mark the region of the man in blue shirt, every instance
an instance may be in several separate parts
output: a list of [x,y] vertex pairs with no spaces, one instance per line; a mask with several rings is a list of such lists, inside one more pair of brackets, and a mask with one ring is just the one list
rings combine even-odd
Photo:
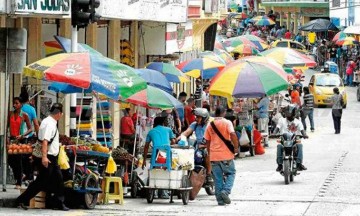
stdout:
[[[169,127],[164,127],[165,117],[156,117],[154,120],[153,130],[152,128],[147,134],[143,157],[147,158],[148,151],[150,144],[151,141],[153,145],[154,146],[168,145],[175,144],[175,136],[173,132]],[[146,160],[144,160],[142,168],[144,169],[146,166]]]
[[[263,133],[268,135],[268,131],[269,115],[268,117],[269,105],[270,101],[268,97],[266,96],[267,95],[263,96],[257,104],[258,112],[258,128],[259,132]],[[265,140],[264,146],[267,147],[268,145],[268,137],[266,137]]]
[[21,109],[24,112],[29,116],[29,119],[35,132],[35,135],[33,132],[28,135],[28,138],[32,138],[34,136],[38,134],[39,128],[39,124],[37,119],[37,115],[34,107],[30,105],[29,100],[29,96],[27,92],[23,91],[20,95],[20,97],[22,100],[23,105]]

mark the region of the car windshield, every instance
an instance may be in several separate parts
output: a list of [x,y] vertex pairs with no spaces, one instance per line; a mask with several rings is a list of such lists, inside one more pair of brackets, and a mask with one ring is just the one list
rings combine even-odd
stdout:
[[316,86],[333,87],[338,87],[343,84],[340,78],[335,76],[318,76],[316,80]]

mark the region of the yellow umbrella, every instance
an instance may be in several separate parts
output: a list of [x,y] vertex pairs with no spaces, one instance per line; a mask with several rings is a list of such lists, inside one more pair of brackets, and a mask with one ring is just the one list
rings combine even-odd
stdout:
[[357,42],[355,38],[353,37],[344,37],[346,38],[341,38],[336,41],[336,44],[339,45],[352,45],[356,43]]

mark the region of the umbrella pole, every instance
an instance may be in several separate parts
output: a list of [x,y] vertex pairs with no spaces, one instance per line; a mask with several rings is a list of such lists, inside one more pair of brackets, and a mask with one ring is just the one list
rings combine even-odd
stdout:
[[[137,114],[135,130],[135,137],[134,141],[133,154],[131,169],[131,174],[130,179],[132,180],[133,175],[134,163],[135,154],[136,146],[137,131],[137,127],[139,116],[139,104],[137,107]],[[146,160],[146,159],[147,158],[143,159]]]
[[107,140],[105,134],[106,136],[105,130],[103,117],[102,108],[101,102],[99,97],[97,93],[96,94],[97,100],[100,101],[100,105],[99,105],[101,120],[103,132],[103,134],[106,146],[107,148]]
[[78,145],[79,141],[79,133],[81,121],[81,116],[83,107],[83,103],[84,89],[82,89],[81,101],[80,105],[80,109],[78,121],[77,135],[76,139],[76,143],[74,153],[75,153],[73,169],[73,179],[74,181],[75,173],[76,162],[77,158],[76,149]]

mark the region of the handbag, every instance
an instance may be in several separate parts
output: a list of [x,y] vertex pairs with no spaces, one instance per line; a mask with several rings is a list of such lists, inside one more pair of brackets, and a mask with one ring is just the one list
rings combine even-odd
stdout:
[[[37,139],[39,140],[34,144],[34,148],[32,154],[34,156],[38,158],[42,158],[42,150],[41,152],[42,146],[42,140]],[[56,130],[56,132],[53,137],[52,137],[48,143],[49,146],[53,141],[58,132],[58,130]]]
[[230,151],[231,152],[235,154],[235,151],[234,146],[233,146],[231,141],[230,140],[226,140],[217,128],[214,123],[215,122],[211,122],[210,124],[215,132],[218,136],[224,143]]
[[240,146],[244,147],[248,147],[250,142],[250,141],[245,128],[243,127],[239,141]]

